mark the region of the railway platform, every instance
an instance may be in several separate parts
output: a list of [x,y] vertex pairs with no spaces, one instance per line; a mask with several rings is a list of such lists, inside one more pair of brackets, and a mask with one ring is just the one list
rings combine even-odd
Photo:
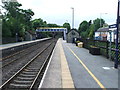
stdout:
[[82,88],[90,89],[88,88],[99,90],[97,89],[110,90],[118,90],[119,86],[119,81],[118,77],[119,69],[115,69],[113,68],[114,64],[114,62],[109,60],[104,57],[100,55],[91,55],[87,49],[81,48],[78,47],[73,44],[69,43],[66,43],[66,41],[59,39],[54,50],[52,55],[50,59],[49,65],[48,65],[44,75],[41,82],[39,86],[39,89],[44,88],[79,88],[84,89]]
[[26,41],[14,43],[6,44],[0,45],[0,50],[9,49],[7,48],[12,48],[13,46],[13,48],[17,46],[28,44],[37,42],[42,41],[49,39],[51,38],[43,38],[45,39],[41,39],[30,41]]
[[17,54],[22,52],[22,50],[23,52],[25,48],[31,47],[39,43],[52,39],[53,38],[42,38],[44,39],[39,39],[30,41],[26,41],[13,43],[0,45],[0,53],[2,53],[2,55],[0,55],[0,61],[2,57],[3,60],[4,59],[10,57],[8,56],[13,56]]

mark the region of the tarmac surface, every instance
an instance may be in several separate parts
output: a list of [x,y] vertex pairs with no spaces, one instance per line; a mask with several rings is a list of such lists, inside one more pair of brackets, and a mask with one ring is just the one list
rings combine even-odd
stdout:
[[[41,84],[40,84],[39,88],[79,88],[84,89],[82,88],[88,89],[88,88],[92,90],[93,89],[102,89],[104,90],[109,89],[113,90],[118,90],[119,83],[120,85],[118,78],[119,80],[118,73],[119,69],[115,69],[113,68],[114,64],[114,62],[109,60],[104,57],[100,55],[91,55],[89,52],[89,50],[75,46],[75,44],[67,43],[61,39],[59,39],[54,50],[54,52],[52,56],[49,64],[48,69],[47,69]],[[66,72],[68,73],[65,73]]]
[[64,40],[63,42],[62,42],[66,58],[67,58],[68,64],[69,65],[72,76],[74,83],[75,87],[78,88],[118,88],[118,69],[114,69],[113,66],[114,66],[114,62],[109,60],[102,56],[98,55],[91,55],[89,52],[89,50],[82,48],[77,47],[73,44],[66,43]]

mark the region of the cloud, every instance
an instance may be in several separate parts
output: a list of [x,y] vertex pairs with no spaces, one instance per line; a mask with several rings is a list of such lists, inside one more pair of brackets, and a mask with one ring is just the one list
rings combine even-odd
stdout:
[[100,17],[100,13],[108,13],[108,15],[102,15],[103,19],[107,20],[109,21],[105,21],[108,23],[111,22],[115,23],[117,10],[117,0],[19,0],[17,1],[21,3],[24,5],[20,8],[23,8],[28,9],[28,8],[32,9],[35,13],[36,14],[32,17],[35,18],[42,18],[44,21],[44,19],[48,22],[52,22],[57,24],[61,24],[60,25],[67,20],[68,20],[70,24],[71,23],[72,13],[71,7],[74,7],[75,11],[75,24],[76,26],[74,27],[78,27],[80,22],[82,22],[82,20],[86,20],[88,21],[92,19],[95,19]]

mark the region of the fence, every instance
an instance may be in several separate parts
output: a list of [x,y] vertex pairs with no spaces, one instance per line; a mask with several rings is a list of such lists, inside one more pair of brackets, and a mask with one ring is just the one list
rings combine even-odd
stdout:
[[[110,55],[111,57],[111,59],[114,60],[115,58],[115,49],[116,51],[115,47],[115,43],[113,41],[111,44],[111,55],[108,54],[110,54],[109,50],[110,51],[109,45],[110,47],[110,42],[106,41],[95,40],[87,39],[78,39],[83,42],[83,47],[87,49],[91,48],[89,47],[91,46],[95,46],[100,48],[100,51],[102,55],[108,58],[109,58]],[[119,50],[118,53],[119,51],[118,59],[120,62],[120,42],[119,45]]]
[[16,42],[16,38],[6,37],[8,38],[2,37],[2,44],[12,43]]

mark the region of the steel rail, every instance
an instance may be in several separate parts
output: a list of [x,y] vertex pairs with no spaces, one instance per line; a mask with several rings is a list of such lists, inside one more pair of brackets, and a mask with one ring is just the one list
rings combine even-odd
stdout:
[[36,81],[41,73],[43,69],[44,68],[46,63],[47,63],[47,59],[48,60],[50,56],[52,51],[53,51],[53,48],[52,50],[50,53],[46,58],[42,66],[39,70],[39,71],[32,84],[29,90],[32,90],[34,85],[35,85]]
[[[20,57],[12,60],[5,64],[0,67],[0,69],[1,69],[6,66],[7,66],[12,63],[18,60],[22,57],[24,57],[26,56],[25,55],[27,55],[30,53],[25,53],[24,55],[25,56],[23,56]],[[31,48],[35,47],[33,46],[26,49],[26,50]],[[39,48],[39,47],[31,51],[32,52]],[[24,50],[24,51],[25,51],[25,50]]]
[[[22,50],[17,52],[5,57],[1,58],[0,57],[0,61],[2,61],[9,58],[21,53],[25,51],[25,50],[29,50],[31,48],[35,46],[34,44],[33,46],[31,46]],[[49,38],[48,40],[50,40]],[[37,43],[36,45],[38,45]],[[46,41],[46,40],[45,39],[45,41]],[[23,48],[23,45],[22,46]]]
[[34,57],[26,64],[17,72],[9,79],[3,84],[0,86],[0,88],[5,88],[5,86],[11,82],[15,77],[23,71],[23,69],[24,69],[29,65],[40,55],[53,43],[50,43],[49,45],[40,52]]

